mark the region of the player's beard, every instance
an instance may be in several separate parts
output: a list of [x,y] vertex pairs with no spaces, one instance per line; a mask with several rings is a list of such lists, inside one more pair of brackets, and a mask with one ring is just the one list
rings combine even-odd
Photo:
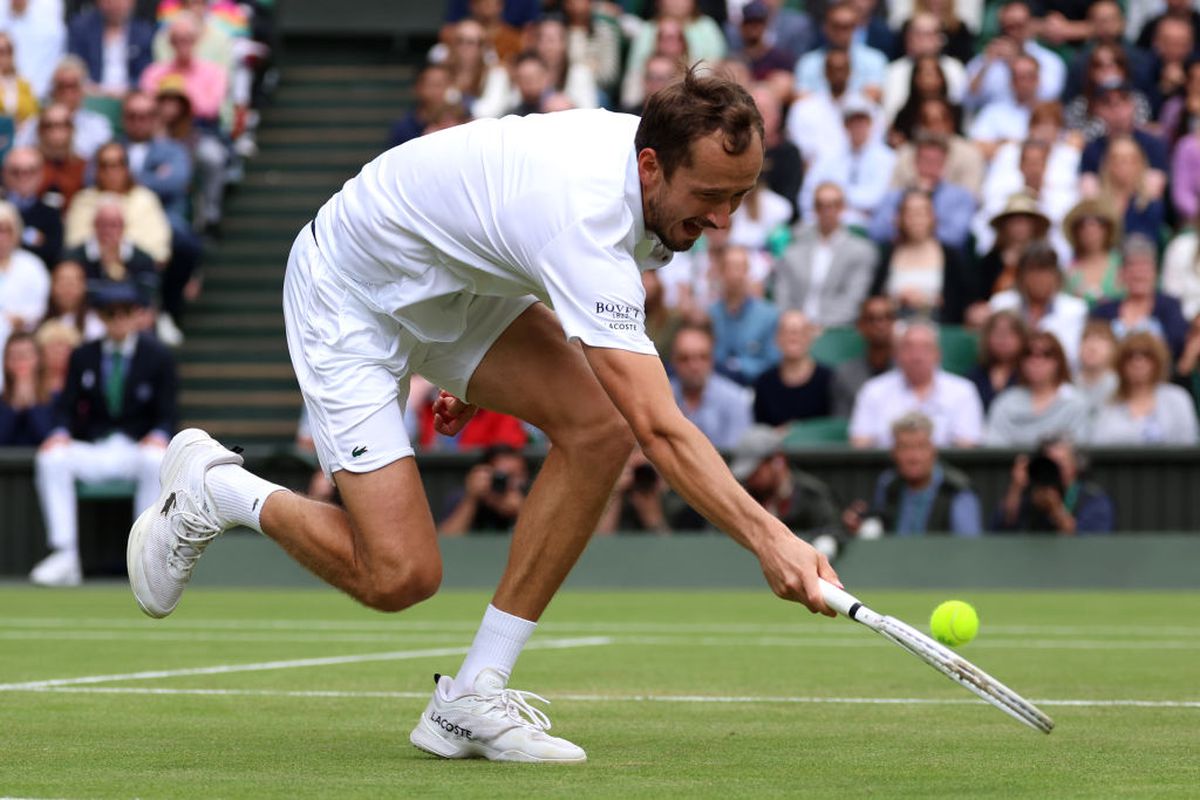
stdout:
[[[695,239],[686,240],[671,238],[666,232],[668,225],[660,197],[652,194],[648,199],[645,226],[646,230],[656,235],[665,247],[674,252],[685,252],[691,249],[695,243]],[[695,220],[696,224],[703,228],[712,227],[702,220]]]

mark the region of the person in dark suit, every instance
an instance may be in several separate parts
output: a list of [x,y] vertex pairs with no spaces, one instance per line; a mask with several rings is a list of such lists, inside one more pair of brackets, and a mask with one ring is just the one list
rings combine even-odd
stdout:
[[21,214],[23,225],[21,246],[38,256],[46,265],[57,263],[61,253],[63,240],[62,199],[58,194],[45,195],[40,192],[44,165],[42,156],[37,149],[30,147],[14,147],[3,159],[3,197],[17,207]]
[[109,281],[132,282],[148,302],[157,296],[159,284],[159,274],[153,258],[143,250],[134,245],[125,235],[126,226],[124,212],[118,199],[102,199],[98,205],[93,223],[95,231],[81,245],[64,253],[64,260],[73,261],[83,265],[86,277],[90,281]]
[[72,352],[66,383],[55,404],[55,429],[39,450],[35,460],[35,480],[52,553],[34,568],[30,577],[35,584],[55,586],[78,585],[82,579],[79,557],[75,481],[134,480],[137,486],[134,498],[135,516],[156,500],[159,489],[159,467],[168,442],[176,426],[176,371],[171,351],[148,335],[135,330],[143,297],[133,284],[126,282],[96,283],[93,300],[106,327],[104,339],[84,344]]
[[[142,72],[153,60],[152,45],[155,27],[147,21],[132,17],[133,0],[98,0],[94,9],[82,13],[71,22],[68,29],[68,51],[82,59],[87,65],[90,79],[104,93],[121,97],[137,84]],[[123,48],[123,58],[108,60],[105,51],[109,47]]]

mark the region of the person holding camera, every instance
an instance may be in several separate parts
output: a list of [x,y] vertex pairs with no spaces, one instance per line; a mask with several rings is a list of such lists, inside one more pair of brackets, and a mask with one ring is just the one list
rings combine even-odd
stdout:
[[1009,486],[994,520],[994,530],[1006,532],[1047,533],[1063,536],[1112,532],[1114,525],[1114,509],[1112,500],[1102,487],[1082,479],[1083,467],[1081,456],[1068,438],[1059,437],[1044,441],[1032,456],[1020,455],[1015,459]]
[[606,534],[621,532],[666,534],[672,532],[664,506],[664,498],[668,491],[668,487],[640,448],[634,448],[615,486],[608,504],[597,525],[597,533]]
[[448,536],[459,536],[472,532],[504,533],[512,529],[523,504],[529,479],[527,462],[521,453],[508,445],[495,445],[485,450],[481,462],[471,469],[466,476],[463,493],[439,527],[439,533]]

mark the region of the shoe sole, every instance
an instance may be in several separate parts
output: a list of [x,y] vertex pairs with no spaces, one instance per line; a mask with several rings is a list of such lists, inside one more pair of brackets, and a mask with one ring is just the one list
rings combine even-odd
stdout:
[[538,758],[519,751],[499,751],[482,744],[476,743],[469,745],[456,745],[434,731],[429,729],[422,718],[410,735],[410,743],[422,751],[444,759],[485,759],[493,761],[558,764],[578,764],[586,762],[586,757],[575,759]]
[[[177,604],[165,609],[161,609],[143,600],[143,596],[150,597],[149,587],[141,563],[140,555],[145,537],[150,529],[153,518],[165,505],[179,474],[183,453],[189,445],[206,440],[215,441],[205,432],[199,429],[191,428],[180,432],[171,439],[160,467],[160,494],[154,503],[140,514],[131,529],[127,544],[127,568],[131,589],[139,606],[144,613],[153,618],[162,618],[172,613]],[[217,463],[241,463],[240,457],[234,456],[230,461]]]

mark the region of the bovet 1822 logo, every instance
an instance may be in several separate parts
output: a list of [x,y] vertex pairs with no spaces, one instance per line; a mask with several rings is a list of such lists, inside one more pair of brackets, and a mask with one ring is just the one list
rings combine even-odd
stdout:
[[638,331],[643,329],[644,312],[642,308],[622,303],[596,301],[595,306],[595,314],[604,320],[607,327],[613,330],[631,330]]
[[429,717],[432,722],[437,725],[450,734],[469,740],[473,738],[472,731],[464,728],[445,719],[439,714],[435,712],[431,712]]

